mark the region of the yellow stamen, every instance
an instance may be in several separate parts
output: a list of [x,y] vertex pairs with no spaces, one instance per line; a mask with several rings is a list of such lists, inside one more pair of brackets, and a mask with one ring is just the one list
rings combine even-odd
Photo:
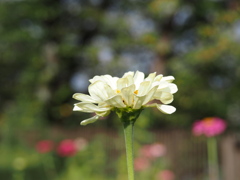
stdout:
[[211,117],[207,118],[204,118],[203,121],[206,126],[210,126],[214,124],[214,122],[213,118],[209,118]]
[[138,90],[135,90],[134,93],[137,94],[138,94]]
[[121,93],[121,91],[120,90],[116,90],[117,93]]

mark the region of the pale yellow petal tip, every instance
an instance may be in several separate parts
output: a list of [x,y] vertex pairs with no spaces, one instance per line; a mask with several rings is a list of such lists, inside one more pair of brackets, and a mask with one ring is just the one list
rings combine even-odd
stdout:
[[93,123],[99,119],[99,116],[97,115],[95,116],[90,118],[82,121],[82,122],[79,124],[84,126],[91,123]]
[[77,106],[78,105],[74,105],[73,110],[74,111],[81,111],[82,109]]
[[167,114],[171,114],[175,112],[176,110],[176,108],[172,106],[168,105],[159,105],[158,103],[157,107],[161,112]]
[[88,124],[90,124],[84,121],[83,121],[79,124],[83,126],[84,126]]
[[161,79],[170,83],[175,80],[175,77],[173,76],[166,76]]
[[72,98],[76,99],[74,98],[76,97],[78,93],[76,93],[72,95]]
[[172,106],[172,110],[171,111],[170,110],[168,114],[174,114],[172,113],[176,112],[176,108]]

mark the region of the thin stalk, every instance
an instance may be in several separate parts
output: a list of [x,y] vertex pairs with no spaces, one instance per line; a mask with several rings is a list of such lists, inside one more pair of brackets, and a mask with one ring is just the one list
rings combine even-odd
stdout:
[[116,113],[120,119],[123,125],[124,129],[125,142],[126,152],[127,164],[128,176],[128,180],[134,180],[134,167],[133,158],[134,160],[133,153],[133,132],[134,124],[143,109],[139,109],[135,110],[131,108],[126,108],[122,109],[116,109]]
[[128,180],[134,180],[134,171],[133,154],[133,134],[134,122],[129,120],[127,124],[125,120],[124,127],[125,144],[126,150],[127,165],[128,175]]
[[207,140],[208,157],[208,161],[209,175],[209,180],[219,180],[219,173],[218,156],[217,145],[217,141],[215,137],[209,137]]

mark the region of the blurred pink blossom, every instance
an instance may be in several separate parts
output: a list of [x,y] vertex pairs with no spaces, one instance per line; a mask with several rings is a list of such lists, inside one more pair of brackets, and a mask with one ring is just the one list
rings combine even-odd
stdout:
[[175,178],[175,174],[170,170],[164,170],[160,171],[157,175],[157,176],[156,180],[174,180]]
[[221,134],[226,128],[226,122],[224,120],[217,117],[208,117],[201,120],[197,121],[193,124],[193,126],[192,131],[194,135],[198,136],[200,135],[204,135],[208,137],[215,136]]
[[134,169],[137,171],[141,171],[145,170],[150,167],[150,163],[148,159],[143,157],[139,157],[135,159],[134,162]]
[[47,153],[53,150],[54,144],[54,142],[50,140],[42,140],[38,142],[37,143],[35,147],[38,152],[43,154],[46,153]]
[[140,150],[140,156],[146,157],[151,159],[160,157],[165,155],[166,153],[166,146],[162,144],[158,143],[156,143],[152,144],[143,146]]
[[61,141],[57,148],[57,152],[60,156],[64,157],[71,156],[75,155],[77,152],[77,147],[74,141],[75,140],[67,139],[62,141]]

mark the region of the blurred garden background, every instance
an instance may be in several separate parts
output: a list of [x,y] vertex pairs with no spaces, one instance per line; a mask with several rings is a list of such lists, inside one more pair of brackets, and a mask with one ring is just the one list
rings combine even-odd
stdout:
[[153,72],[158,74],[173,75],[179,90],[174,96],[173,106],[178,109],[173,115],[165,115],[154,109],[145,109],[136,123],[135,134],[135,161],[136,179],[141,180],[208,180],[206,137],[196,137],[192,135],[192,126],[195,121],[207,117],[218,116],[227,122],[227,130],[218,137],[218,151],[221,180],[239,180],[240,156],[240,6],[239,0],[124,0],[120,1],[104,0],[0,0],[0,148],[0,180],[126,180],[125,151],[121,124],[114,113],[106,118],[84,127],[79,125],[81,121],[93,115],[71,111],[76,100],[71,97],[76,92],[87,93],[88,80],[96,75],[108,74],[121,77],[124,72],[140,70],[147,74]]

